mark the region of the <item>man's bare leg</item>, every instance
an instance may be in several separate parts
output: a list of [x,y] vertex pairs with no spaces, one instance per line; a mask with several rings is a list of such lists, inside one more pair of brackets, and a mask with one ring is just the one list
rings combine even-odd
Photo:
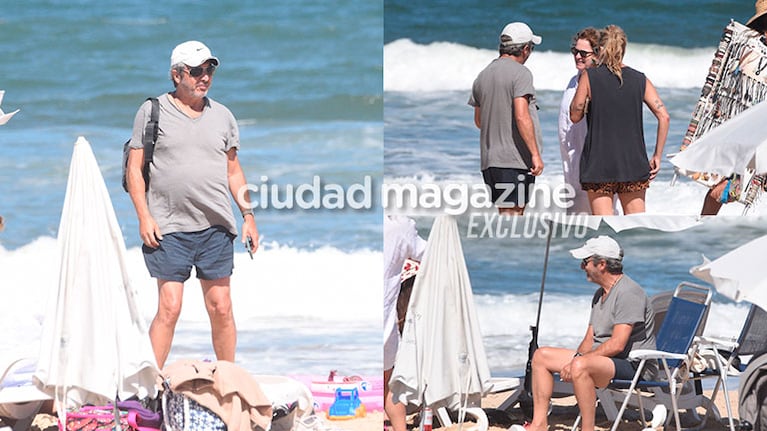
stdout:
[[566,364],[570,362],[576,350],[551,347],[542,347],[537,349],[533,357],[532,368],[532,385],[534,408],[533,417],[531,425],[528,429],[532,431],[545,431],[548,427],[548,412],[551,399],[553,392],[554,381],[553,373],[559,372]]
[[183,283],[174,281],[162,280],[158,279],[158,306],[156,314],[150,326],[149,333],[150,339],[157,363],[157,366],[162,369],[170,351],[175,329],[181,310],[183,295]]
[[231,298],[230,293],[230,277],[225,277],[214,280],[200,280],[203,292],[206,308],[210,319],[213,347],[218,360],[234,361],[237,337],[236,332],[236,327],[233,315]]
[[611,359],[603,356],[590,355],[576,358],[572,361],[571,372],[574,391],[582,417],[581,431],[593,431],[595,427],[596,401],[596,387],[606,387],[615,374],[615,369],[614,364]]

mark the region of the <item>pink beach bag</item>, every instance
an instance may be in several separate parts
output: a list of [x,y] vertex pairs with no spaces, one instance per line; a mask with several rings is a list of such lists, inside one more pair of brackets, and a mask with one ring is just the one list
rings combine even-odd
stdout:
[[[66,414],[66,427],[58,427],[67,431],[111,431],[115,429],[115,413],[112,406],[83,406],[79,409]],[[119,429],[123,431],[159,431],[158,428],[139,426],[138,412],[132,409],[126,410],[119,409]]]

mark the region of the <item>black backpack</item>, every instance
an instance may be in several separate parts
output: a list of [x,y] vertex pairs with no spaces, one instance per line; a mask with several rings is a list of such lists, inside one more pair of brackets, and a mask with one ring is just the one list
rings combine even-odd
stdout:
[[739,381],[739,401],[738,410],[740,418],[740,430],[747,431],[757,431],[767,429],[767,354],[760,354],[753,357],[744,371],[740,374]]
[[[152,161],[153,157],[154,146],[156,142],[158,134],[159,112],[159,100],[156,98],[148,98],[152,104],[150,118],[146,125],[142,140],[144,151],[144,162],[142,172],[145,183],[145,191],[148,190],[149,182],[149,165]],[[123,145],[122,178],[122,185],[124,190],[128,192],[126,173],[128,159],[128,155],[131,150],[129,146],[130,139]]]

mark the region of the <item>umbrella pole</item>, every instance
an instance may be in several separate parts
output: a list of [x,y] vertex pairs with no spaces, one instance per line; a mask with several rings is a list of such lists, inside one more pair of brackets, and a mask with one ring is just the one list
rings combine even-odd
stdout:
[[[545,251],[544,263],[541,282],[540,289],[538,305],[536,324],[536,328],[539,327],[541,312],[543,296],[544,295],[545,283],[549,258],[550,246],[552,237],[552,233],[553,221],[549,219],[548,224],[548,233],[546,246]],[[537,337],[537,331],[536,334]]]
[[113,430],[115,431],[119,431],[122,429],[121,425],[121,421],[120,412],[117,405],[118,397],[118,395],[116,391],[115,398],[113,404],[114,426]]
[[548,265],[551,240],[553,232],[553,219],[548,220],[548,232],[545,253],[539,296],[536,322],[534,326],[530,326],[532,337],[529,345],[528,354],[528,360],[526,364],[524,383],[524,390],[520,395],[519,400],[520,406],[525,416],[531,419],[533,415],[532,378],[532,359],[534,354],[538,347],[538,330],[540,322],[542,303],[545,287],[545,283]]

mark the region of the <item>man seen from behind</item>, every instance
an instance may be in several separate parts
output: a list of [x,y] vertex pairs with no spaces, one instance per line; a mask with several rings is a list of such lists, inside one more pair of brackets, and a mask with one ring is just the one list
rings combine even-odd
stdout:
[[525,207],[529,200],[535,178],[542,173],[544,166],[541,157],[541,131],[538,117],[532,73],[523,65],[529,58],[535,46],[541,43],[541,37],[533,34],[529,26],[519,21],[506,25],[500,36],[499,57],[492,61],[476,78],[468,104],[474,107],[474,123],[480,130],[480,149],[481,169],[484,181],[490,188],[491,196],[500,214],[523,215]]

